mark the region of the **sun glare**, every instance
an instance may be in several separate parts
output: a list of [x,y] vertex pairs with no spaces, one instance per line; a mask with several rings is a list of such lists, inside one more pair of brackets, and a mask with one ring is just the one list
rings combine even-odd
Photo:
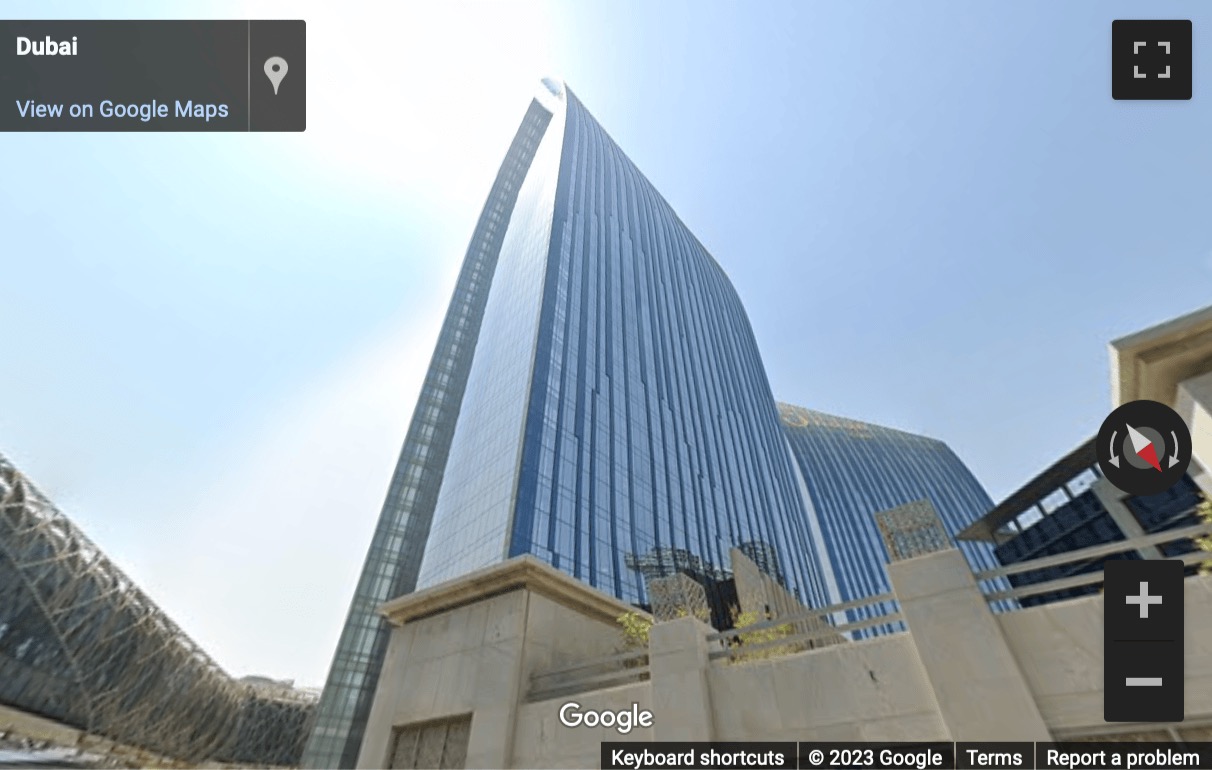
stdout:
[[318,167],[360,183],[393,188],[411,197],[422,191],[429,205],[466,207],[480,203],[538,79],[554,70],[554,10],[539,3],[438,2],[371,5],[352,4],[269,7],[257,3],[249,10],[265,18],[279,11],[308,20],[308,130],[299,140],[313,146]]

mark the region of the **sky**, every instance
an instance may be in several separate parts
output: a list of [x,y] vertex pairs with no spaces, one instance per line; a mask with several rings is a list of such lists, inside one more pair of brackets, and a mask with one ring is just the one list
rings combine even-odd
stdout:
[[560,75],[725,268],[747,308],[777,399],[948,441],[997,501],[1096,432],[1110,408],[1109,340],[1212,303],[1212,56],[1212,5],[1151,2],[1149,17],[1194,20],[1194,98],[1188,102],[1115,102],[1110,97],[1110,21],[1140,16],[1140,4],[1109,2],[648,2],[586,0],[544,3],[77,3],[7,0],[8,18],[304,18],[308,37],[308,129],[302,134],[6,134],[0,142],[0,329],[5,331],[0,379],[0,449],[227,671],[322,685],[472,226],[540,76]]

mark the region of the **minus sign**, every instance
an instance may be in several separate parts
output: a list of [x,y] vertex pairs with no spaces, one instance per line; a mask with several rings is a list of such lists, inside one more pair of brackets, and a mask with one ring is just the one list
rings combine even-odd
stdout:
[[1163,679],[1160,677],[1126,677],[1126,686],[1131,687],[1159,687],[1163,686]]

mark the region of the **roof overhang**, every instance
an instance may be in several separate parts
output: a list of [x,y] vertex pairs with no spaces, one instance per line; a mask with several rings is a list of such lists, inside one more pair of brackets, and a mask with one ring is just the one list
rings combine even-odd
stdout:
[[1095,444],[1096,438],[1092,437],[1024,485],[982,517],[957,534],[955,538],[965,541],[979,541],[994,542],[996,532],[1007,523],[1070,481],[1097,462]]
[[1121,338],[1110,343],[1113,406],[1141,399],[1148,399],[1174,406],[1178,384],[1196,375],[1212,371],[1212,306]]

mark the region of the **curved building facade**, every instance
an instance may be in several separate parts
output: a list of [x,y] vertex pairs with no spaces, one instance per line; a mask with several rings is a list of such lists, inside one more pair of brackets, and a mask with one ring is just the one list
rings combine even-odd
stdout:
[[8,461],[0,455],[0,703],[115,741],[186,762],[227,762],[258,766],[298,764],[314,715],[315,697],[285,688],[255,688],[229,677]]
[[[807,512],[817,546],[812,553],[812,569],[820,574],[830,593],[825,605],[881,594],[890,590],[885,566],[890,559],[874,514],[925,499],[938,513],[948,537],[976,571],[1000,567],[989,544],[956,540],[956,535],[993,508],[993,501],[969,469],[943,441],[783,403],[778,404],[779,413],[790,447],[805,479],[808,491]],[[847,611],[851,621],[882,613],[878,606]]]
[[803,514],[804,483],[788,451],[753,333],[739,299],[723,271],[640,172],[563,83],[547,80],[526,113],[477,224],[326,685],[305,763],[314,767],[353,766],[389,635],[375,608],[383,601],[525,553],[635,605],[646,603],[645,577],[688,572],[708,588],[724,579],[730,547],[743,545],[761,555],[787,589],[811,603],[827,596],[811,569],[809,526]]
[[[728,548],[749,542],[769,543],[788,589],[803,596],[811,592],[799,484],[784,443],[757,344],[738,296],[720,267],[574,95],[553,84],[553,116],[522,187],[501,251],[418,583],[427,586],[519,554],[531,554],[601,590],[638,605],[647,603],[643,575],[627,565],[628,557],[669,554],[668,573],[683,569],[709,574],[728,565]],[[678,564],[674,553],[685,553],[687,564]]]

